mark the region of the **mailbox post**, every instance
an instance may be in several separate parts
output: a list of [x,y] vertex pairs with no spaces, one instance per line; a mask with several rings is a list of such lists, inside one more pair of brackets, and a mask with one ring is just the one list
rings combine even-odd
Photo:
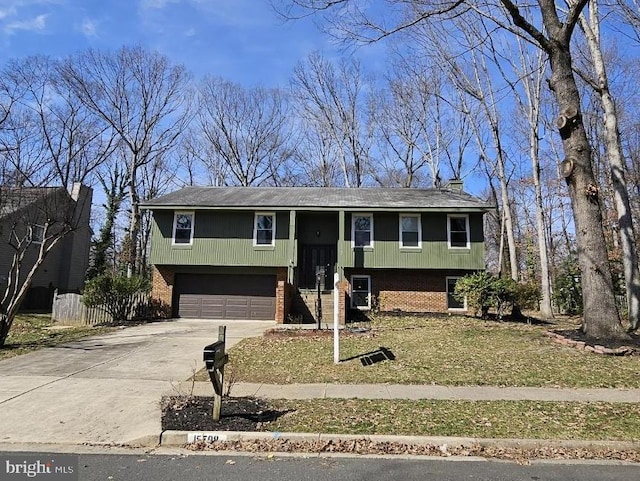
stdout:
[[218,341],[204,347],[203,358],[211,380],[214,390],[214,396],[213,417],[214,421],[218,421],[220,417],[223,390],[224,374],[224,366],[228,361],[228,356],[225,352],[226,326],[219,326]]

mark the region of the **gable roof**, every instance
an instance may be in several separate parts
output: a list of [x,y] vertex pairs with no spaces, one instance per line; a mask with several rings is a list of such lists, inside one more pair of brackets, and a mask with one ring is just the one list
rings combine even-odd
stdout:
[[27,207],[42,201],[52,194],[65,189],[62,187],[32,187],[16,188],[0,187],[0,219],[5,217]]
[[356,210],[439,210],[462,211],[486,211],[496,207],[462,191],[441,189],[393,188],[337,188],[315,187],[186,187],[180,190],[150,200],[141,204],[142,209],[221,209],[300,210]]

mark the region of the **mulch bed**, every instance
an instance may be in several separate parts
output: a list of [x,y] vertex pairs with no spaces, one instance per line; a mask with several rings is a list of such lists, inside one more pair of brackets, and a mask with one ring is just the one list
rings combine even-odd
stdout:
[[162,398],[162,415],[161,422],[162,430],[213,431],[260,431],[266,429],[262,426],[287,413],[271,409],[267,401],[249,397],[223,398],[220,420],[216,422],[212,418],[213,402],[213,397],[183,396],[172,396]]
[[640,355],[640,336],[633,334],[629,334],[630,339],[625,341],[606,339],[593,339],[586,337],[582,330],[578,329],[571,329],[567,330],[559,330],[547,331],[547,335],[561,344],[602,354],[613,355]]

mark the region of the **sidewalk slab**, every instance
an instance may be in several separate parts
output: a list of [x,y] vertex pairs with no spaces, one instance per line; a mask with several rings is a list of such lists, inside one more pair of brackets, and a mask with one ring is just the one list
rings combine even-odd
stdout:
[[583,389],[561,388],[522,387],[468,386],[408,385],[366,384],[295,384],[285,385],[250,383],[234,383],[231,392],[233,397],[250,396],[277,399],[299,399],[322,398],[345,399],[396,399],[419,400],[425,399],[440,400],[497,401],[518,401],[522,400],[560,402],[594,402],[633,403],[640,402],[640,389]]
[[0,375],[0,403],[4,402],[16,396],[61,379],[61,377],[53,376],[22,376]]
[[326,387],[326,398],[339,398],[376,399],[390,399],[392,398],[388,390],[388,386],[383,384],[344,385],[338,384],[328,384]]
[[290,384],[285,386],[266,384],[262,384],[256,392],[255,395],[257,397],[287,399],[310,399],[325,398],[326,384]]

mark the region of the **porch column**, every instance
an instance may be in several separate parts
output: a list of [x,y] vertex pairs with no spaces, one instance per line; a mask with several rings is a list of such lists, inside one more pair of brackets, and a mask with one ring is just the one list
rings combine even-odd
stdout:
[[344,267],[346,254],[345,251],[345,211],[341,209],[338,213],[338,234],[337,253],[336,272],[340,275],[340,280],[344,280]]
[[290,285],[294,285],[294,274],[295,268],[297,264],[297,247],[296,224],[297,211],[291,210],[289,213],[289,222],[288,257],[289,257],[288,262],[287,281]]

